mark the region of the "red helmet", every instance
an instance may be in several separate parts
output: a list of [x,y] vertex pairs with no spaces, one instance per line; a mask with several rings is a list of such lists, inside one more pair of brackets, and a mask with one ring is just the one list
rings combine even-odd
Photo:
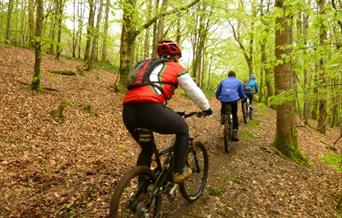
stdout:
[[160,58],[163,55],[161,54],[178,55],[180,58],[182,55],[181,50],[178,44],[175,42],[167,40],[163,40],[165,41],[160,41],[157,48],[157,53]]

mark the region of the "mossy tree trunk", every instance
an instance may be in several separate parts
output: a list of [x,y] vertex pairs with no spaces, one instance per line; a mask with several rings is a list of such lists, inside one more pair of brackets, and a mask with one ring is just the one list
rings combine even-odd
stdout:
[[41,64],[41,40],[43,25],[43,0],[37,0],[36,3],[37,10],[36,17],[36,25],[35,44],[35,56],[34,73],[33,78],[31,84],[31,90],[34,91],[40,91],[40,84],[41,74],[40,70]]
[[[274,67],[276,88],[276,94],[293,90],[294,84],[293,68],[291,62],[288,58],[293,50],[290,47],[292,43],[292,19],[287,13],[286,7],[283,4],[283,0],[276,0],[275,6],[282,10],[282,15],[276,18],[276,24],[277,28],[275,34],[275,54],[278,64]],[[308,160],[302,155],[298,146],[297,132],[294,118],[295,114],[295,107],[293,99],[286,99],[282,104],[277,107],[276,134],[274,141],[274,146],[284,155],[295,162],[306,165]]]

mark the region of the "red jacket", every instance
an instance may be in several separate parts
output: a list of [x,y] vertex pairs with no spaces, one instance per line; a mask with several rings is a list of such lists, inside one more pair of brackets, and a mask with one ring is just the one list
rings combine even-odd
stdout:
[[[179,64],[175,62],[164,62],[159,65],[151,72],[150,79],[152,81],[159,81],[160,83],[154,84],[161,88],[153,87],[152,85],[140,86],[133,88],[129,90],[123,100],[123,104],[133,102],[150,102],[164,104],[167,100],[171,98],[178,84],[178,77],[184,73],[184,68]],[[142,69],[146,69],[146,66],[143,66]],[[144,64],[148,65],[149,61]],[[162,89],[164,93],[161,92],[160,88]],[[173,83],[171,84],[166,84],[164,83]]]

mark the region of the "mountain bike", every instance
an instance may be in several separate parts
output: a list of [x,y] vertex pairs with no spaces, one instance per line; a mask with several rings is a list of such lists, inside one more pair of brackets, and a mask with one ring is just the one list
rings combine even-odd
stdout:
[[[192,202],[196,200],[200,197],[204,190],[208,175],[208,153],[203,143],[198,142],[194,142],[194,138],[189,137],[188,146],[188,152],[186,162],[186,166],[192,169],[192,176],[180,184],[174,183],[172,179],[173,159],[174,159],[173,152],[174,141],[166,148],[159,151],[155,144],[154,153],[154,159],[151,168],[144,166],[136,166],[126,172],[117,185],[111,200],[110,207],[110,213],[107,217],[137,217],[141,218],[152,217],[156,217],[160,216],[162,198],[162,194],[166,195],[170,200],[174,199],[178,186],[182,195],[188,202]],[[194,112],[187,114],[184,112],[178,112],[184,119],[196,115],[199,117],[204,116],[203,112]],[[146,132],[151,133],[151,140],[153,140],[153,132],[145,129],[140,129],[140,131],[144,131],[146,139]]]
[[233,122],[232,118],[231,105],[227,104],[225,104],[224,107],[224,115],[223,113],[224,119],[224,130],[223,134],[224,136],[224,140],[225,152],[229,152],[230,150],[230,142],[232,138],[233,134],[233,128],[232,126]]
[[253,108],[251,104],[250,105],[250,101],[248,97],[245,103],[244,101],[242,104],[242,109],[244,121],[246,123],[248,123],[248,120],[252,120],[252,116]]

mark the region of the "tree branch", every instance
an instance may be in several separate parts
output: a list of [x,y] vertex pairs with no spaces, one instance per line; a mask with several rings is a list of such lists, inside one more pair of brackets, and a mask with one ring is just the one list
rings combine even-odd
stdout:
[[239,39],[238,39],[236,31],[233,25],[229,20],[228,22],[231,27],[233,31],[233,34],[234,38],[239,45],[239,46],[243,52],[243,54],[245,58],[247,61],[247,63],[250,59],[250,57],[249,57],[245,48]]
[[140,30],[137,32],[141,32],[140,31],[147,28],[157,21],[159,19],[168,15],[173,14],[178,11],[185,10],[187,10],[194,5],[200,1],[201,0],[195,0],[193,1],[187,5],[179,7],[169,11],[167,11],[163,13],[159,14],[152,18],[144,24]]

